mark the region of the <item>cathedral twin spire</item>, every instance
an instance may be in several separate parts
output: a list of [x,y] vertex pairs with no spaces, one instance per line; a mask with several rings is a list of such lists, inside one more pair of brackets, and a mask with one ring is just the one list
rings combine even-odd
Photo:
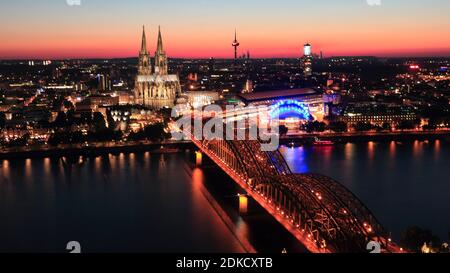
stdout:
[[141,54],[144,53],[148,54],[147,49],[146,39],[145,26],[143,26],[142,40],[141,49]]
[[158,38],[157,49],[157,53],[164,53],[163,44],[161,32],[161,29],[159,25],[158,28]]
[[[163,47],[163,43],[162,39],[161,30],[159,26],[158,31],[158,36],[157,49],[155,53],[155,71],[154,69],[155,74],[164,75],[168,75],[168,59]],[[139,59],[139,75],[150,75],[152,71],[150,61],[150,56],[147,49],[146,35],[145,30],[145,26],[143,26],[142,41],[140,54]]]

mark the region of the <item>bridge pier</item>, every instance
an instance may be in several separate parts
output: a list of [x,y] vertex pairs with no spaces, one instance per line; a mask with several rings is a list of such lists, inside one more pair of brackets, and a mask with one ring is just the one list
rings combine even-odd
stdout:
[[244,215],[248,213],[248,197],[245,195],[238,194],[239,200],[239,213],[242,215]]

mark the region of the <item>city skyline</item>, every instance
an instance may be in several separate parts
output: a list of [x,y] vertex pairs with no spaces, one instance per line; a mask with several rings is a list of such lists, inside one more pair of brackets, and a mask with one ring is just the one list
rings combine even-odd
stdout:
[[[124,11],[120,1],[81,0],[79,5],[69,5],[78,1],[41,1],[19,0],[4,6],[0,12],[1,30],[0,59],[24,59],[111,58],[134,57],[139,50],[140,27],[146,25],[149,37],[156,37],[158,25],[162,27],[166,39],[168,55],[173,58],[233,58],[234,53],[231,45],[236,27],[241,45],[239,55],[249,51],[256,58],[279,57],[300,57],[304,42],[312,43],[315,53],[323,51],[326,56],[377,56],[382,57],[405,56],[411,57],[432,56],[450,56],[450,21],[444,12],[450,8],[449,1],[434,0],[426,4],[421,1],[382,1],[380,5],[369,5],[367,0],[353,0],[346,3],[324,0],[315,2],[284,0],[276,2],[248,0],[243,3],[232,1],[217,3],[201,0],[187,2],[175,0],[157,4],[153,1],[130,1]],[[154,52],[157,42],[150,40],[148,49]]]

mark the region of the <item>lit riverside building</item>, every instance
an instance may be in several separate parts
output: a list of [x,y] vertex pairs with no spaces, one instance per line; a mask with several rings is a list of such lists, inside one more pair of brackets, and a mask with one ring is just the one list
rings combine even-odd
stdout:
[[337,119],[340,121],[343,121],[351,125],[353,125],[361,122],[365,123],[369,123],[377,125],[382,125],[385,123],[392,125],[402,121],[416,121],[419,117],[411,107],[404,106],[386,105],[381,105],[367,104],[361,103],[359,104],[351,104],[346,107],[343,110],[341,114]]

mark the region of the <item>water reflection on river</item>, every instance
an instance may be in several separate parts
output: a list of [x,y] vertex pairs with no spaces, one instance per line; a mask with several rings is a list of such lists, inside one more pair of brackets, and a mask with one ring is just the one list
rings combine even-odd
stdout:
[[39,252],[56,251],[65,251],[66,242],[73,240],[80,241],[85,251],[94,252],[243,252],[242,247],[201,193],[199,187],[195,186],[196,176],[190,176],[187,156],[182,154],[170,155],[153,155],[143,153],[135,154],[106,155],[101,157],[84,159],[36,159],[0,161],[0,251],[35,251]]
[[[217,167],[207,161],[202,168],[195,168],[195,157],[193,151],[179,154],[157,155],[145,153],[106,155],[100,157],[82,158],[7,160],[0,161],[0,252],[11,251],[64,252],[67,241],[78,240],[86,252],[243,252],[247,251],[280,252],[284,247],[290,252],[304,252],[303,248],[253,201],[249,200],[247,215],[239,215],[239,202],[236,194],[243,191]],[[376,143],[346,144],[327,147],[315,147],[281,148],[293,171],[302,173],[309,172],[325,174],[341,182],[355,193],[375,214],[398,240],[401,230],[412,224],[433,230],[445,240],[450,227],[450,182],[449,178],[450,146],[448,142],[416,142],[407,143]]]

